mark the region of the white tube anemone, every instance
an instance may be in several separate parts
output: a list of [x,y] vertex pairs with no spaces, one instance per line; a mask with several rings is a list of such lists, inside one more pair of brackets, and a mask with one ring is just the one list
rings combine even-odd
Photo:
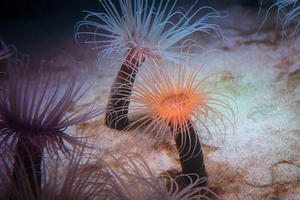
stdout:
[[[291,5],[293,6],[291,10],[285,15],[284,21],[282,26],[283,30],[283,35],[284,37],[288,37],[289,35],[293,38],[297,38],[300,34],[300,2],[297,0]],[[298,6],[297,4],[298,2]]]
[[182,46],[178,44],[179,41],[196,32],[204,32],[212,35],[216,37],[222,35],[220,27],[214,24],[206,24],[206,20],[213,17],[223,17],[226,13],[217,11],[211,7],[207,6],[203,6],[194,11],[196,5],[200,1],[196,0],[187,11],[183,12],[175,10],[176,0],[172,4],[169,0],[156,2],[151,0],[119,0],[118,4],[109,0],[101,0],[99,1],[105,12],[100,13],[89,11],[85,18],[75,25],[75,38],[79,38],[82,35],[91,36],[84,42],[88,44],[95,44],[95,48],[99,49],[99,61],[101,62],[103,58],[113,53],[118,53],[123,61],[130,50],[134,49],[142,56],[146,58],[156,55],[161,55],[157,52],[160,50],[164,58],[173,59],[178,55],[175,50]]
[[[276,27],[280,27],[280,28],[282,32],[282,37],[283,39],[292,38],[296,39],[299,35],[300,25],[300,4],[299,0],[277,0],[267,9],[266,14],[258,30],[260,30],[266,21],[272,9],[277,9],[276,12]],[[264,0],[261,0],[261,6],[263,1]]]

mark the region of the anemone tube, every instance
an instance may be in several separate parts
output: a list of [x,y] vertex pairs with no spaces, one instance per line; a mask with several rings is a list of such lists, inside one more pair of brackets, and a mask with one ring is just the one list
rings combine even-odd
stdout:
[[[121,130],[125,128],[128,123],[127,115],[129,102],[119,101],[115,98],[122,98],[123,94],[119,96],[114,94],[118,90],[122,90],[124,81],[118,77],[122,76],[125,79],[130,79],[126,74],[133,75],[130,82],[131,88],[127,88],[128,91],[124,91],[125,94],[130,94],[134,83],[135,76],[125,66],[132,60],[134,61],[129,65],[134,65],[137,69],[143,64],[144,60],[148,60],[161,54],[163,58],[169,59],[173,61],[178,61],[178,50],[180,46],[177,43],[193,33],[198,32],[204,32],[215,37],[222,36],[222,33],[218,25],[204,23],[208,18],[217,17],[223,17],[228,14],[224,12],[219,12],[208,6],[202,6],[193,11],[199,1],[194,1],[190,8],[184,12],[175,9],[177,1],[172,2],[168,0],[157,3],[153,0],[119,0],[117,4],[108,0],[99,1],[105,11],[99,13],[88,11],[86,17],[75,25],[75,38],[78,39],[82,34],[88,37],[83,43],[95,45],[95,49],[100,49],[98,55],[98,62],[103,66],[102,62],[104,57],[117,53],[123,63],[113,84],[108,104],[108,109],[105,119],[105,124],[111,128],[115,128]],[[116,107],[122,106],[124,107],[123,112],[115,110]],[[198,18],[199,14],[203,17]]]
[[[70,151],[70,147],[64,143],[68,143],[73,147],[80,144],[75,138],[65,133],[65,129],[70,126],[90,119],[98,115],[103,111],[99,108],[92,108],[86,112],[81,113],[77,112],[66,117],[68,111],[79,99],[84,94],[81,89],[84,80],[82,79],[79,85],[74,79],[70,80],[66,83],[62,83],[63,77],[62,73],[38,71],[37,77],[32,77],[28,71],[30,62],[16,59],[9,62],[8,71],[5,75],[5,80],[0,91],[0,145],[7,146],[6,151],[14,152],[14,161],[12,175],[16,185],[21,191],[24,178],[28,179],[35,195],[34,198],[38,200],[41,188],[41,164],[43,157],[43,150],[46,149],[48,154],[52,157],[60,151],[67,156]],[[26,170],[27,177],[20,177],[19,174],[21,168]]]
[[[43,151],[41,146],[31,144],[31,141],[26,138],[20,138],[16,144],[15,149],[15,153],[13,166],[13,170],[12,174],[14,182],[17,186],[17,190],[21,191],[32,190],[33,196],[35,200],[40,198],[42,178],[42,165]],[[24,178],[29,180],[28,186],[24,185]]]
[[121,67],[111,89],[110,98],[108,102],[107,109],[105,116],[105,123],[108,127],[117,129],[118,130],[123,130],[129,124],[129,120],[127,116],[128,114],[128,109],[130,102],[128,99],[123,98],[131,95],[133,85],[134,85],[135,78],[140,66],[144,60],[143,56],[133,49],[129,53]]
[[[193,126],[192,126],[190,121],[187,121],[187,126],[185,127],[179,127],[177,130],[177,136],[173,139],[175,139],[177,149],[179,154],[182,171],[183,174],[196,174],[200,177],[203,178],[203,177],[207,177],[206,169],[205,168],[204,158],[201,146],[201,143],[197,133]],[[208,184],[206,179],[198,184],[201,186],[204,186]],[[192,177],[192,181],[193,180],[198,177]],[[171,125],[171,130],[175,128]],[[183,128],[187,130],[182,130]],[[189,134],[184,134],[184,133],[188,133]],[[193,149],[193,151],[190,150]]]

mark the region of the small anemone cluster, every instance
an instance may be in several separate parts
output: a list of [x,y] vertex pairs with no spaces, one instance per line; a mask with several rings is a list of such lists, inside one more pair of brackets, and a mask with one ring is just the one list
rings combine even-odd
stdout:
[[[199,6],[199,1],[194,1],[192,5],[186,10],[181,11],[175,9],[177,1],[172,2],[168,0],[159,2],[144,0],[136,0],[132,1],[126,0],[119,0],[118,4],[111,1],[99,1],[105,11],[100,13],[88,11],[88,13],[84,19],[76,24],[75,29],[75,38],[78,40],[85,36],[84,44],[94,44],[96,49],[100,49],[98,52],[98,59],[101,67],[104,59],[108,57],[112,60],[115,53],[122,63],[118,74],[112,86],[110,99],[107,105],[106,120],[106,126],[122,130],[128,125],[129,121],[127,117],[129,102],[120,100],[131,94],[136,75],[143,63],[159,58],[177,62],[181,59],[177,51],[183,47],[187,47],[196,41],[182,43],[180,42],[195,33],[205,33],[214,37],[222,37],[222,32],[219,26],[215,24],[210,24],[205,21],[211,18],[220,18],[226,16],[226,12],[220,12],[208,6]],[[118,107],[122,107],[122,111],[117,111]]]
[[[209,199],[218,197],[206,186],[199,187],[206,182],[206,177],[201,177],[197,174],[183,174],[177,177],[165,176],[159,177],[151,171],[145,160],[137,155],[126,154],[118,156],[114,154],[106,155],[94,145],[90,145],[82,138],[74,137],[75,134],[65,131],[69,127],[88,120],[104,113],[102,107],[93,106],[88,111],[70,111],[86,92],[83,88],[86,79],[83,75],[78,79],[74,79],[75,75],[66,74],[62,71],[50,71],[51,64],[43,62],[36,72],[32,74],[30,59],[25,56],[20,56],[3,43],[2,60],[7,64],[7,68],[2,79],[0,94],[0,139],[1,144],[0,169],[0,186],[1,200],[43,200],[68,199],[72,200],[91,199],[114,199],[118,200],[129,199]],[[184,178],[184,187],[177,181]],[[73,79],[68,79],[69,75]]]
[[[95,44],[99,52],[99,65],[103,64],[103,59],[117,53],[122,60],[121,67],[112,86],[106,109],[99,106],[92,106],[89,110],[74,112],[73,108],[86,91],[83,86],[88,78],[83,74],[77,75],[67,72],[46,70],[52,66],[42,65],[35,73],[31,73],[31,64],[29,60],[19,56],[1,41],[0,59],[5,60],[7,67],[0,90],[0,142],[1,146],[0,167],[0,191],[3,195],[0,199],[20,200],[75,199],[173,199],[204,199],[219,198],[209,190],[199,134],[211,132],[208,124],[212,125],[219,132],[224,132],[228,121],[233,127],[235,112],[231,105],[235,101],[225,94],[224,88],[214,88],[213,84],[219,81],[218,75],[226,72],[213,73],[198,79],[202,68],[201,61],[191,70],[189,60],[190,50],[196,41],[180,43],[188,37],[200,31],[216,37],[223,36],[220,27],[206,22],[209,18],[223,17],[224,13],[207,6],[195,7],[199,1],[195,1],[187,11],[175,10],[176,2],[139,0],[119,0],[118,4],[109,0],[100,0],[105,12],[88,12],[86,17],[75,25],[76,39],[84,35],[89,37],[85,42]],[[105,125],[123,131],[133,128],[144,129],[143,133],[153,133],[160,138],[169,133],[170,128],[178,151],[183,174],[175,178],[170,176],[159,177],[151,171],[145,160],[137,155],[123,154],[108,154],[101,150],[101,144],[90,144],[82,138],[75,137],[75,133],[67,132],[68,127],[87,121],[105,113]],[[129,120],[132,115],[142,117],[135,121]],[[129,113],[129,103],[134,102]],[[183,50],[187,48],[187,53],[183,57]]]
[[[153,133],[162,139],[170,127],[179,155],[183,174],[196,174],[201,177],[207,177],[199,135],[205,132],[210,135],[209,125],[213,126],[219,133],[226,132],[227,121],[233,126],[235,117],[234,100],[225,94],[224,88],[213,88],[214,84],[220,80],[217,75],[223,73],[213,73],[199,80],[201,62],[189,73],[190,65],[189,60],[191,48],[196,47],[202,48],[197,41],[187,40],[187,36],[198,33],[204,33],[217,38],[223,36],[219,25],[206,23],[208,19],[224,17],[227,12],[221,12],[207,6],[198,6],[199,1],[194,1],[186,11],[175,10],[177,0],[173,3],[167,0],[158,2],[145,0],[119,0],[118,3],[104,0],[100,2],[105,12],[88,12],[85,18],[75,25],[75,37],[78,41],[85,36],[84,44],[94,44],[99,54],[99,63],[111,55],[117,55],[122,59],[122,63],[111,89],[106,109],[105,123],[108,127],[123,131],[134,128],[143,128],[143,133]],[[140,116],[138,120],[133,122],[129,119],[131,115]],[[183,54],[186,48],[187,54]],[[201,185],[207,185],[206,181]],[[130,106],[131,102],[135,104]]]
[[[163,200],[181,200],[218,198],[218,196],[207,187],[197,187],[197,185],[205,180],[205,178],[196,177],[194,181],[188,177],[190,182],[182,189],[177,181],[187,175],[181,175],[174,178],[168,175],[161,176],[159,177],[153,173],[143,158],[135,154],[104,154],[103,151],[96,150],[92,153],[87,154],[84,147],[76,148],[75,147],[72,151],[68,160],[58,159],[53,160],[53,158],[45,157],[42,164],[43,173],[42,186],[37,199],[35,193],[30,186],[30,180],[27,179],[27,174],[24,168],[19,168],[19,174],[23,185],[22,190],[16,186],[10,175],[10,169],[13,164],[9,154],[3,152],[3,147],[1,150],[1,155],[0,159],[1,167],[0,171],[1,185],[0,183],[1,200],[29,200],[33,199],[50,200],[109,200],[139,199],[140,200],[152,199]],[[109,158],[110,163],[106,162]]]

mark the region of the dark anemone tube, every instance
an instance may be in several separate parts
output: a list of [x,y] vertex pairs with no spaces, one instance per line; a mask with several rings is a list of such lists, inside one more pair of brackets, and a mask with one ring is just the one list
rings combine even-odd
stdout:
[[123,130],[127,127],[129,123],[128,114],[128,109],[130,101],[129,101],[128,97],[131,96],[132,90],[134,83],[136,75],[140,67],[144,61],[144,57],[142,56],[136,51],[133,48],[128,54],[120,69],[114,82],[111,89],[110,96],[107,107],[107,111],[105,117],[105,123],[109,128],[113,128],[119,130]]
[[[207,177],[202,149],[201,147],[201,143],[195,129],[193,127],[190,121],[188,121],[186,126],[177,128],[177,136],[173,139],[175,139],[177,149],[179,154],[181,166],[182,168],[182,174],[196,174],[200,177],[202,178]],[[200,182],[201,186],[203,186],[207,185],[207,180]],[[183,129],[189,129],[187,130],[181,130]],[[195,178],[195,176],[190,178]],[[173,128],[172,125],[171,128]]]
[[[36,199],[40,199],[41,190],[42,172],[42,166],[43,150],[37,145],[32,145],[32,143],[25,138],[19,139],[15,147],[15,153],[13,166],[13,170],[12,174],[14,182],[18,191],[25,191],[29,189],[32,193],[32,198]],[[23,179],[28,180],[27,184]]]
[[[78,141],[75,137],[68,135],[65,131],[68,127],[88,120],[102,113],[102,108],[91,108],[90,110],[82,112],[76,112],[72,114],[66,114],[84,94],[82,90],[84,79],[78,81],[71,76],[74,79],[67,79],[62,72],[55,72],[51,71],[47,72],[43,71],[44,65],[35,75],[29,67],[29,61],[16,58],[9,62],[0,93],[0,145],[5,147],[6,151],[14,152],[14,161],[12,173],[13,178],[18,189],[22,190],[23,178],[28,179],[32,188],[33,193],[35,194],[34,199],[39,199],[39,195],[41,186],[41,163],[43,159],[43,151],[46,151],[50,157],[59,156],[58,152],[62,152],[65,156],[69,155],[73,147],[84,144]],[[17,176],[20,168],[25,169],[27,176]]]

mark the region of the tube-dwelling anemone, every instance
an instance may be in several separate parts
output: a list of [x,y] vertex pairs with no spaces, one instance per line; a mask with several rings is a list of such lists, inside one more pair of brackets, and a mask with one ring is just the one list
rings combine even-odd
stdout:
[[6,145],[9,150],[13,148],[20,138],[25,138],[34,144],[44,147],[50,155],[56,154],[57,150],[68,153],[69,147],[64,143],[76,144],[76,137],[71,136],[65,132],[66,128],[73,125],[86,121],[102,113],[102,109],[98,107],[94,107],[84,112],[78,112],[67,115],[68,111],[74,106],[85,93],[82,88],[86,78],[77,79],[71,76],[73,78],[66,78],[71,75],[63,74],[63,72],[46,71],[46,67],[52,67],[43,65],[37,74],[33,75],[29,70],[30,60],[23,60],[21,61],[13,61],[9,64],[2,90],[0,90],[0,123],[1,145]]
[[[226,132],[228,124],[234,129],[235,111],[236,105],[234,100],[225,94],[224,87],[213,87],[214,83],[218,82],[219,75],[225,75],[230,72],[218,72],[209,74],[200,79],[199,78],[202,67],[201,62],[196,66],[193,69],[189,68],[189,55],[187,54],[185,60],[176,64],[159,59],[161,60],[154,60],[145,67],[144,72],[140,72],[134,89],[132,95],[127,97],[133,104],[130,108],[130,116],[139,116],[138,119],[130,124],[127,129],[134,127],[143,127],[143,133],[155,133],[156,136],[162,139],[168,132],[170,126],[172,131],[180,157],[182,168],[184,174],[195,173],[204,178],[206,175],[201,146],[198,134],[206,134],[211,135],[212,128],[219,134]],[[120,106],[118,109],[124,109]]]
[[190,8],[184,12],[175,9],[178,0],[175,0],[172,4],[170,0],[165,0],[157,2],[153,0],[119,0],[115,1],[105,0],[99,0],[100,3],[105,12],[96,13],[98,12],[86,11],[87,15],[83,20],[78,22],[75,27],[75,39],[83,36],[87,37],[85,43],[90,44],[94,44],[96,49],[99,49],[99,61],[101,62],[103,58],[115,53],[119,55],[122,61],[126,58],[129,52],[133,50],[138,51],[137,55],[148,58],[157,55],[161,55],[165,58],[174,58],[174,56],[179,54],[175,52],[182,46],[177,42],[196,32],[205,32],[214,36],[222,36],[221,28],[217,25],[204,23],[208,18],[219,17],[223,17],[225,12],[219,12],[208,6],[203,6],[196,8],[199,4],[198,0],[194,1]]
[[[298,0],[275,0],[274,3],[267,8],[266,14],[259,28],[259,30],[261,29],[263,25],[266,21],[268,16],[271,11],[271,10],[276,9],[276,14],[277,20],[276,18],[277,27],[278,29],[279,27],[282,32],[282,39],[295,39],[299,36],[300,26],[300,1]],[[261,0],[261,3],[260,1],[261,7],[264,0]]]
[[283,27],[283,36],[286,37],[290,36],[293,38],[297,38],[300,34],[300,2],[297,0],[296,0],[291,3],[292,5],[292,9],[291,9],[286,13],[282,27]]
[[[107,108],[108,110],[105,118],[105,122],[108,127],[115,128],[122,131],[128,124],[128,119],[124,117],[128,112],[128,107],[130,102],[124,101],[114,101],[114,99],[121,99],[125,96],[131,93],[131,88],[133,87],[135,76],[141,64],[151,58],[161,56],[170,60],[178,60],[178,50],[180,46],[179,42],[195,32],[205,32],[214,36],[221,36],[222,33],[218,25],[212,24],[208,24],[205,22],[208,18],[217,17],[222,17],[224,13],[218,11],[208,6],[202,6],[196,9],[199,0],[194,1],[190,8],[184,12],[175,9],[177,1],[172,2],[168,0],[157,2],[153,0],[118,0],[118,4],[108,0],[101,0],[99,1],[105,12],[98,13],[89,11],[85,18],[76,24],[75,29],[76,30],[75,37],[78,38],[84,35],[88,37],[84,42],[88,44],[94,44],[96,49],[100,49],[98,56],[99,63],[102,63],[105,57],[112,55],[117,55],[123,63],[113,84]],[[121,104],[124,108],[122,113],[117,112],[115,108],[120,106]],[[130,85],[126,91],[122,88],[124,84]],[[123,93],[119,92],[117,96],[112,95],[121,89]],[[128,63],[135,67],[127,67]],[[123,118],[119,118],[122,114]],[[129,78],[128,74],[132,75]]]
[[24,166],[31,181],[32,187],[36,189],[36,197],[37,197],[41,179],[41,164],[44,148],[50,156],[58,155],[61,151],[64,155],[68,155],[72,146],[81,144],[76,138],[65,132],[67,127],[86,121],[96,116],[102,112],[100,108],[92,108],[84,112],[78,112],[71,114],[66,113],[71,109],[84,93],[82,86],[85,79],[77,81],[73,77],[68,79],[62,72],[46,72],[44,66],[40,69],[36,76],[32,76],[29,66],[30,66],[29,60],[17,59],[10,59],[0,93],[0,146],[5,146],[6,151],[15,152],[13,171],[13,176],[18,186],[23,187],[18,174],[20,167]]

